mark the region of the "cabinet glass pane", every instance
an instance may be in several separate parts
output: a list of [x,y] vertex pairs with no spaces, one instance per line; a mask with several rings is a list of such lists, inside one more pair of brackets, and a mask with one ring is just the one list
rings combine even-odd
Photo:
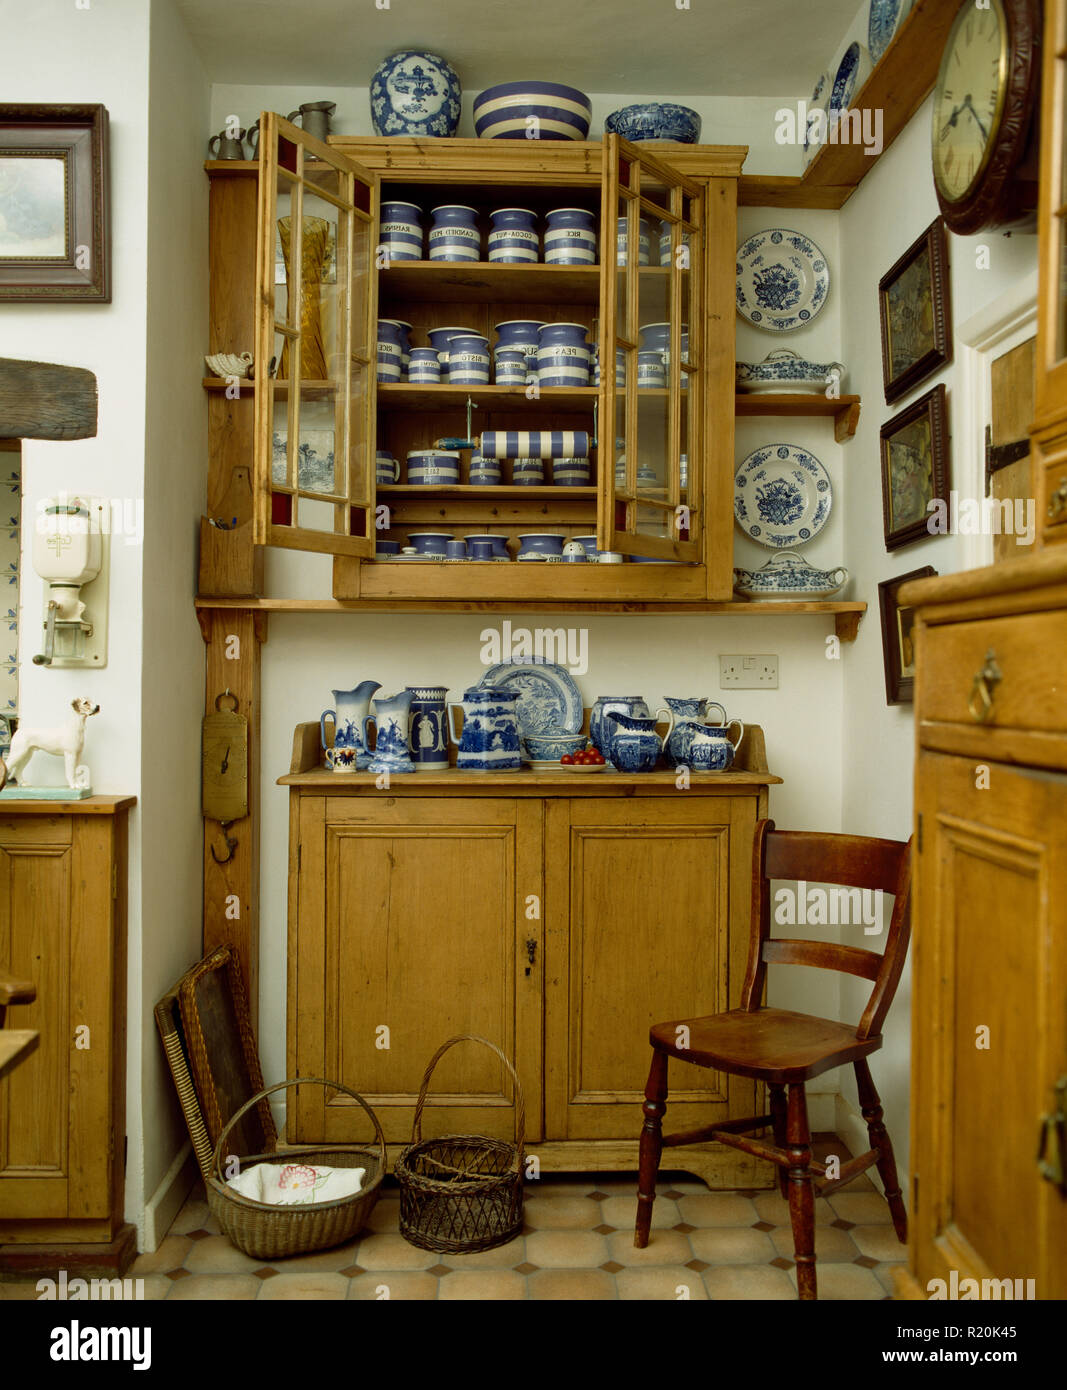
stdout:
[[1058,299],[1056,326],[1056,358],[1061,361],[1067,357],[1067,218],[1064,214],[1064,208],[1067,203],[1067,72],[1065,62],[1061,59],[1057,65],[1060,101],[1060,123],[1063,163],[1060,173],[1056,220],[1058,283],[1057,287]]

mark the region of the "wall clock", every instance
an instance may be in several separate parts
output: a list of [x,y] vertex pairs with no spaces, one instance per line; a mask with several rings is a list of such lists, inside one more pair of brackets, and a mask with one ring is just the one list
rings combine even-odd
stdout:
[[957,234],[968,235],[989,228],[1023,226],[1037,208],[1038,89],[1040,78],[1040,0],[964,0],[947,40],[934,93],[932,132],[933,173],[938,199],[947,227]]

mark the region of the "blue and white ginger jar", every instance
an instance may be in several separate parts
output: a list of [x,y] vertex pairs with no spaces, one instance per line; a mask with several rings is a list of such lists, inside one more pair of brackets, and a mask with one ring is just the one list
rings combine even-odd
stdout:
[[412,136],[453,137],[459,124],[461,88],[458,74],[444,58],[424,51],[402,50],[386,58],[375,71],[370,88],[371,117],[376,134],[382,136]]

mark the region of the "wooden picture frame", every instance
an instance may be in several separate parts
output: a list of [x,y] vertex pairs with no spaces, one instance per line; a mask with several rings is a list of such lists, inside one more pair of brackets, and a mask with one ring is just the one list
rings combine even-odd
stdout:
[[879,295],[884,392],[886,404],[893,404],[952,359],[951,298],[947,242],[944,220],[938,217],[879,281]]
[[887,705],[912,703],[914,699],[914,652],[911,642],[914,608],[901,608],[897,599],[898,590],[908,582],[935,575],[937,571],[933,567],[927,566],[880,583],[878,587]]
[[111,256],[109,218],[108,113],[103,105],[0,104],[0,302],[63,301],[106,303],[111,302]]
[[935,499],[948,506],[950,481],[949,440],[946,389],[940,384],[884,424],[880,430],[884,537],[887,551],[891,551],[933,534],[928,527],[931,517],[928,504]]

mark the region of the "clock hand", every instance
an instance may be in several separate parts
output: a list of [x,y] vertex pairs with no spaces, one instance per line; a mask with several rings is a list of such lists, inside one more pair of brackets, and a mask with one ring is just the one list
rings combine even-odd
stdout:
[[988,134],[978,114],[973,105],[971,97],[969,96],[965,99],[964,108],[969,110],[979,129],[984,139],[988,139]]
[[942,128],[939,139],[943,140],[947,138],[949,131],[957,125],[959,117],[965,108],[966,102],[955,108],[951,116]]

